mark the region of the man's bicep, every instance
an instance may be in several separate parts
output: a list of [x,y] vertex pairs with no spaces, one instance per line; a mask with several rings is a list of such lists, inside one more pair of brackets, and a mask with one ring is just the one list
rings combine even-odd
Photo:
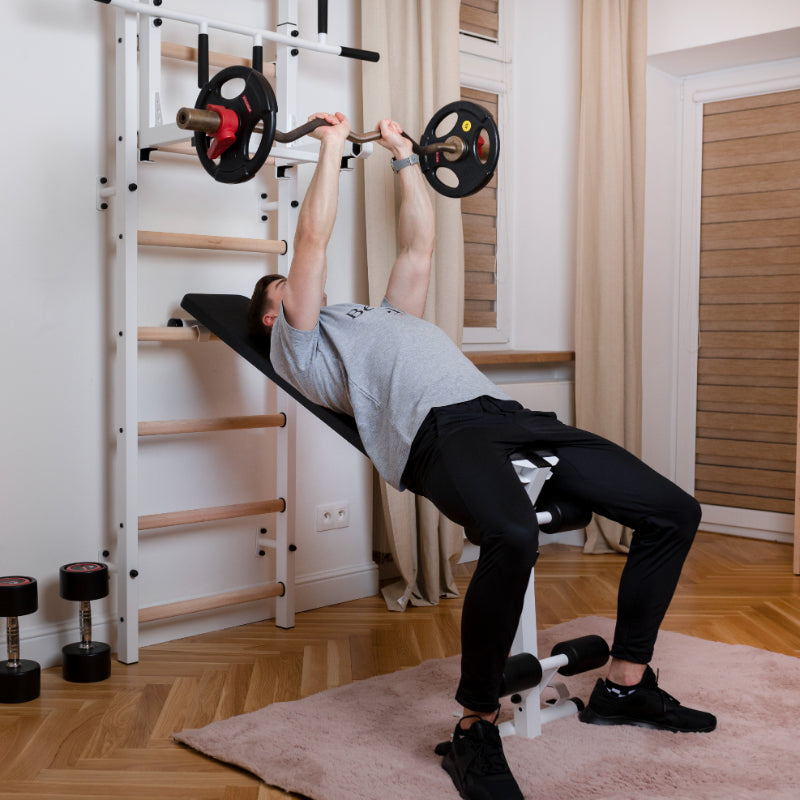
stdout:
[[404,252],[399,255],[393,267],[385,294],[386,298],[394,307],[414,316],[422,317],[425,310],[430,278],[430,257],[423,254],[419,255],[409,252]]

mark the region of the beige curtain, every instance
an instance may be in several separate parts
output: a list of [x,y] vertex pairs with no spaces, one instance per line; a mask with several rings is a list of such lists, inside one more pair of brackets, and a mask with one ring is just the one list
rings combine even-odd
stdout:
[[[392,117],[417,141],[436,109],[460,97],[459,54],[459,0],[362,0],[362,47],[380,52],[380,62],[363,66],[364,127],[373,128],[381,118]],[[389,609],[402,610],[409,604],[436,604],[441,596],[454,596],[458,594],[452,571],[462,552],[463,530],[442,516],[429,502],[410,493],[400,493],[376,477],[377,524],[384,527],[401,580],[382,589]],[[425,317],[439,326],[460,345],[463,315],[464,265],[460,202],[431,192],[437,227],[432,281]],[[389,163],[389,153],[378,146],[364,165],[369,297],[371,304],[380,304],[396,254],[396,232],[399,191]]]
[[[582,9],[578,184],[576,302],[576,418],[578,426],[595,432],[639,455],[641,440],[641,325],[645,133],[646,0],[584,0]],[[587,531],[586,552],[628,551],[631,531],[605,519],[595,520]]]

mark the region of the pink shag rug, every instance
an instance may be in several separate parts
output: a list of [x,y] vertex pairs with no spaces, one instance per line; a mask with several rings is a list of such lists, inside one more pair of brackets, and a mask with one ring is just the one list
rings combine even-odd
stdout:
[[[505,754],[527,800],[738,800],[798,800],[800,796],[800,659],[744,646],[734,646],[661,631],[652,665],[660,670],[660,684],[684,703],[717,714],[718,730],[705,734],[675,734],[630,727],[605,727],[583,724],[574,716],[546,724],[540,737],[530,740],[515,736],[504,739]],[[271,785],[318,800],[458,800],[458,795],[432,748],[451,735],[457,709],[452,697],[460,673],[458,656],[342,686],[293,702],[274,704],[257,711],[177,734],[174,739],[216,759],[242,767]],[[590,616],[559,625],[539,633],[540,651],[545,656],[556,642],[595,632],[611,641],[614,621]],[[601,670],[563,679],[572,695],[587,699]]]

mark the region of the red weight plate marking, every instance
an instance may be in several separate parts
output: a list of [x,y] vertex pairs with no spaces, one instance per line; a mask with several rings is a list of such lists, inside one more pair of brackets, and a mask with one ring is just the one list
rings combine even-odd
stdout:
[[0,578],[0,586],[15,586],[28,585],[34,582],[30,578],[22,576],[8,576]]

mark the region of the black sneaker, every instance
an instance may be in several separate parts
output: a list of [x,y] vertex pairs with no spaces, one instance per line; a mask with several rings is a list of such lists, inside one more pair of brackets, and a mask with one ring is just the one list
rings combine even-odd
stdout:
[[511,772],[503,752],[499,730],[491,722],[478,719],[467,730],[463,730],[457,725],[451,742],[438,746],[436,751],[443,755],[442,766],[450,775],[461,797],[465,800],[525,800]]
[[676,699],[658,687],[657,676],[648,665],[640,683],[626,696],[620,696],[609,690],[602,679],[597,681],[586,708],[579,713],[579,718],[582,722],[601,725],[629,725],[675,732],[710,732],[716,728],[716,719],[712,714],[682,706]]

